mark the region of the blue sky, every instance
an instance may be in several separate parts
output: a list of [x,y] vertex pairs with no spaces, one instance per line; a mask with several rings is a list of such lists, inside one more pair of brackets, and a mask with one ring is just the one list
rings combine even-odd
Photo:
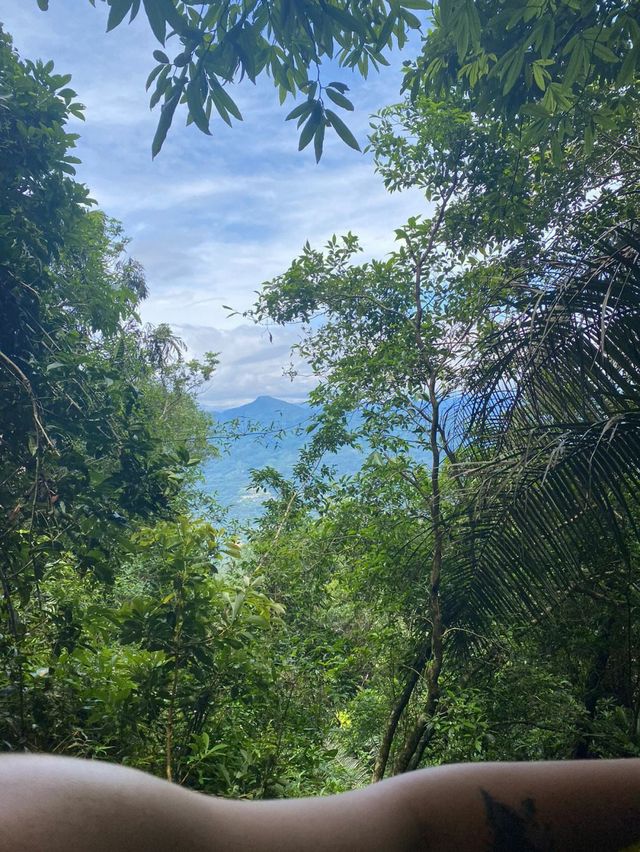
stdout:
[[[273,336],[239,318],[229,318],[223,304],[242,312],[250,306],[261,283],[284,271],[306,240],[319,247],[334,233],[354,232],[361,238],[365,256],[382,256],[393,248],[394,231],[408,216],[425,212],[425,199],[417,192],[389,195],[375,174],[370,156],[356,153],[328,133],[322,162],[316,166],[311,146],[299,154],[295,123],[283,121],[292,104],[281,107],[269,79],[233,87],[244,121],[229,129],[221,120],[212,124],[213,137],[206,137],[178,116],[160,155],[153,162],[149,151],[158,113],[149,111],[145,80],[154,64],[151,54],[157,46],[142,14],[133,24],[105,34],[107,4],[92,8],[88,0],[50,0],[50,11],[40,13],[35,0],[1,0],[0,17],[23,58],[54,59],[58,71],[74,75],[72,85],[87,108],[85,123],[78,122],[79,179],[87,183],[103,211],[121,220],[131,240],[129,251],[144,265],[151,294],[141,310],[144,321],[170,323],[195,356],[209,350],[220,352],[221,366],[200,397],[205,405],[218,408],[240,404],[264,393],[295,401],[303,399],[314,382],[304,365],[294,383],[282,372],[290,363],[289,351],[298,334],[296,327],[272,330]],[[331,77],[349,83],[356,110],[349,117],[349,125],[363,145],[371,113],[399,99],[401,55],[391,54],[391,67],[363,81],[344,70]]]

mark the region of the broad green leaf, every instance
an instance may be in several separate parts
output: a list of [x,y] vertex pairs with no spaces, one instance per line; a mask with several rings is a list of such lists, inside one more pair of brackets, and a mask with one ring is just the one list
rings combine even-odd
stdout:
[[465,58],[469,48],[471,34],[467,18],[463,18],[457,28],[456,37],[456,49],[458,60],[461,63]]
[[633,81],[637,65],[640,58],[640,43],[633,48],[634,49],[628,51],[620,68],[616,81],[618,85],[628,85]]
[[111,0],[107,24],[107,32],[111,31],[121,23],[129,12],[133,4],[133,0]]
[[354,108],[353,104],[348,99],[338,92],[328,88],[325,91],[328,97],[337,105],[347,110],[353,110]]
[[522,48],[513,52],[513,54],[503,77],[503,94],[507,94],[515,85],[518,80],[523,67],[524,57],[524,48]]
[[619,57],[608,47],[596,41],[593,47],[593,53],[599,58],[608,63],[615,63],[619,62]]
[[285,120],[291,120],[306,116],[306,115],[310,114],[313,109],[315,101],[311,100],[307,100],[297,106],[287,115]]
[[166,19],[163,8],[164,4],[158,0],[143,0],[144,9],[153,33],[161,44],[165,44],[166,32]]
[[165,66],[161,64],[155,67],[149,75],[146,81],[145,87],[148,92],[151,85],[156,78],[161,72]]
[[592,153],[594,141],[595,134],[594,133],[594,125],[590,120],[585,127],[584,144],[585,153],[589,155]]
[[544,75],[544,70],[535,62],[532,67],[533,75],[536,84],[540,90],[544,92],[546,88],[546,83]]
[[197,127],[206,135],[210,135],[209,123],[206,116],[204,109],[202,90],[200,84],[200,80],[197,76],[188,83],[186,91],[189,113]]
[[589,67],[590,59],[590,51],[587,45],[582,40],[578,39],[575,42],[573,51],[571,53],[563,78],[564,83],[568,86],[572,85],[580,75],[584,73],[585,69]]
[[316,163],[320,161],[322,155],[325,132],[325,121],[322,119],[314,135],[314,148]]
[[242,114],[236,104],[223,86],[215,78],[211,78],[212,95],[215,95],[222,106],[234,117],[239,121],[243,120]]
[[170,71],[170,66],[160,66],[161,68],[156,85],[156,88],[150,99],[150,108],[153,109],[157,104],[170,86],[171,85],[171,81],[168,76]]
[[217,90],[213,89],[211,91],[211,97],[213,104],[221,118],[231,127],[232,123],[231,118],[221,99]]
[[326,115],[327,117],[341,139],[354,150],[361,151],[361,149],[358,142],[344,122],[331,110],[326,109]]
[[381,29],[376,42],[376,47],[379,51],[386,45],[393,32],[393,29],[397,19],[396,14],[392,9],[385,21]]
[[321,110],[317,108],[318,104],[305,124],[301,133],[299,140],[298,150],[303,150],[309,143],[313,137],[319,125],[322,118],[322,114]]
[[178,86],[178,89],[163,106],[161,112],[157,128],[152,144],[152,158],[155,158],[161,149],[173,120],[176,108],[181,96],[182,88]]
[[400,13],[402,18],[408,25],[412,29],[420,29],[422,23],[418,17],[414,15],[405,8],[403,8]]
[[324,6],[324,13],[336,21],[348,32],[357,33],[365,37],[367,36],[366,26],[349,12],[344,9],[327,2]]
[[555,37],[555,24],[552,18],[548,18],[544,24],[544,32],[539,49],[541,57],[545,59],[549,57],[552,49]]
[[178,67],[182,67],[186,66],[189,62],[191,58],[191,53],[188,51],[183,51],[174,58],[173,62],[174,66]]

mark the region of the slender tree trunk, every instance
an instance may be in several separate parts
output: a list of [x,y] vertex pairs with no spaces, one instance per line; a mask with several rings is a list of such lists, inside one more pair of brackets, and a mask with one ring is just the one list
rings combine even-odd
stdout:
[[175,718],[175,710],[176,706],[181,654],[182,614],[182,598],[180,597],[177,602],[175,609],[175,620],[173,643],[173,659],[174,665],[169,706],[167,718],[165,746],[165,774],[168,781],[173,781],[174,777],[173,753]]
[[388,762],[390,751],[400,719],[410,699],[426,665],[430,652],[430,641],[423,640],[413,663],[409,670],[409,675],[402,691],[392,709],[375,763],[372,780],[374,782],[381,780],[384,776]]
[[178,675],[178,662],[175,658],[170,701],[168,711],[165,746],[165,773],[168,781],[173,781],[173,745],[174,723],[176,697],[177,693]]
[[427,724],[418,742],[415,750],[409,762],[408,771],[412,771],[418,768],[424,753],[432,738],[434,733],[434,726]]
[[431,658],[427,675],[427,699],[425,709],[411,731],[397,759],[394,769],[396,774],[403,773],[411,767],[412,759],[427,735],[427,727],[437,708],[440,695],[439,682],[443,659],[443,628],[440,603],[440,590],[444,537],[442,524],[440,486],[440,450],[438,442],[439,418],[439,403],[436,386],[437,374],[432,368],[429,379],[429,395],[432,414],[430,433],[430,448],[432,456],[431,481],[431,501],[430,510],[434,537],[429,594],[429,610],[431,625]]
[[19,619],[14,607],[10,583],[3,571],[0,567],[0,576],[9,629],[14,642],[13,654],[14,662],[13,668],[18,689],[18,713],[20,734],[19,741],[22,747],[27,745],[27,730],[25,708],[25,690],[23,661],[19,628]]
[[597,648],[587,678],[583,701],[588,717],[587,723],[579,730],[578,739],[575,746],[573,755],[574,759],[586,759],[594,757],[590,747],[591,743],[591,724],[595,718],[598,700],[603,696],[603,681],[610,655],[611,637],[615,618],[610,614],[601,629]]
[[[430,737],[426,735],[428,722],[436,711],[439,698],[439,681],[443,658],[443,629],[440,605],[440,590],[444,537],[441,510],[440,483],[440,447],[438,439],[442,429],[439,416],[439,402],[437,394],[437,381],[438,375],[437,360],[433,361],[427,350],[422,332],[424,313],[422,302],[422,280],[423,268],[433,250],[444,219],[445,211],[457,185],[457,176],[453,175],[447,191],[443,196],[424,251],[415,255],[414,299],[415,305],[414,323],[416,347],[428,375],[428,391],[431,410],[430,435],[430,450],[432,458],[430,511],[434,540],[433,551],[429,581],[429,614],[431,625],[430,635],[425,643],[430,652],[430,662],[428,670],[428,694],[425,710],[407,738],[394,767],[394,773],[406,772],[413,757],[423,744],[420,757]],[[413,682],[409,681],[392,712],[374,770],[374,781],[383,777],[392,743],[398,723],[418,681],[419,674]],[[445,453],[449,449],[445,440]]]

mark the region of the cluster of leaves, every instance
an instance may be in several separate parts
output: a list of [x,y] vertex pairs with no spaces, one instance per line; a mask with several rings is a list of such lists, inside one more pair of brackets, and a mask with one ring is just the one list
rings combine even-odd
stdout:
[[[421,187],[429,210],[397,229],[398,249],[383,260],[356,264],[358,240],[350,234],[319,251],[310,247],[260,294],[253,316],[279,325],[298,320],[306,329],[300,348],[320,380],[313,399],[320,410],[292,482],[267,469],[254,482],[271,491],[264,516],[246,547],[224,546],[221,531],[188,515],[191,476],[206,447],[206,426],[191,393],[216,363],[186,364],[169,328],[141,329],[134,312],[145,286],[138,267],[122,258],[122,239],[115,225],[86,209],[86,192],[71,179],[64,122],[76,96],[48,65],[22,66],[4,39],[1,55],[0,147],[7,152],[6,260],[1,267],[0,389],[11,402],[1,419],[0,500],[3,511],[2,615],[2,736],[9,747],[35,747],[117,758],[210,791],[259,796],[331,791],[431,763],[459,760],[627,756],[640,751],[640,586],[638,582],[640,443],[637,43],[636,2],[451,3],[440,0],[422,55],[408,71],[409,100],[380,114],[370,137],[376,165],[390,191]],[[182,44],[176,59],[157,54],[156,100],[165,99],[154,150],[159,150],[179,101],[186,100],[192,120],[206,131],[211,110],[234,116],[223,85],[239,77],[270,73],[284,97],[302,90],[308,97],[289,114],[319,158],[326,124],[357,145],[323,100],[349,110],[343,84],[310,82],[308,68],[333,55],[363,73],[392,39],[402,40],[419,4],[301,3],[192,4],[164,0],[143,5],[156,36],[164,42],[169,27]],[[360,441],[372,449],[358,477],[333,483],[323,454]],[[110,27],[139,11],[137,0],[110,0]]]
[[431,92],[461,91],[472,99],[479,112],[504,115],[514,118],[532,143],[551,144],[558,155],[566,140],[581,138],[589,150],[597,133],[613,133],[629,108],[637,102],[637,89],[634,84],[640,67],[640,8],[634,0],[611,4],[585,0],[513,0],[505,3],[454,2],[442,0],[434,6],[433,26],[425,40],[421,56],[408,66],[405,84],[415,94],[424,86]]
[[[252,558],[262,565],[270,595],[285,604],[286,637],[283,647],[290,656],[292,703],[304,705],[312,688],[315,712],[308,717],[337,753],[322,769],[331,783],[323,789],[335,790],[337,779],[352,786],[366,783],[374,769],[390,710],[397,705],[415,666],[415,650],[429,626],[424,622],[428,599],[424,578],[425,562],[433,545],[433,535],[414,489],[399,473],[398,461],[381,464],[371,461],[353,481],[328,485],[312,499],[300,499],[292,510],[289,488],[272,491],[271,513],[252,537]],[[447,610],[448,645],[439,708],[428,726],[428,746],[422,764],[485,760],[527,760],[633,756],[638,754],[637,701],[638,593],[634,588],[629,598],[626,578],[610,574],[595,587],[586,582],[566,597],[559,596],[553,611],[533,622],[513,615],[485,624],[481,642]],[[388,765],[391,773],[427,699],[426,679],[420,678],[399,722]],[[464,605],[464,597],[445,575],[442,600]],[[447,502],[454,507],[457,488],[447,487]],[[279,535],[274,531],[285,513],[287,520]],[[635,655],[629,660],[629,642]]]
[[[243,117],[228,90],[229,85],[247,78],[254,83],[263,73],[272,78],[282,104],[287,97],[303,93],[308,99],[287,116],[307,119],[300,137],[301,150],[314,138],[316,159],[322,155],[325,127],[331,127],[343,141],[359,151],[358,144],[340,116],[326,106],[322,94],[342,109],[351,110],[354,106],[343,96],[348,87],[343,83],[320,84],[321,63],[333,60],[341,67],[358,70],[365,78],[371,68],[389,64],[384,54],[393,45],[404,46],[409,29],[420,29],[422,21],[413,13],[430,8],[426,0],[375,1],[363,3],[358,0],[252,0],[241,3],[213,2],[198,3],[180,0],[103,0],[109,7],[107,29],[111,31],[127,19],[133,20],[143,8],[152,32],[163,47],[173,36],[177,45],[172,59],[163,48],[153,52],[157,64],[148,77],[147,89],[154,85],[151,107],[161,103],[161,111],[151,153],[156,156],[161,149],[179,104],[187,105],[189,123],[193,122],[203,133],[210,134],[210,121],[214,111],[229,125]],[[38,0],[39,8],[48,9],[48,0]]]

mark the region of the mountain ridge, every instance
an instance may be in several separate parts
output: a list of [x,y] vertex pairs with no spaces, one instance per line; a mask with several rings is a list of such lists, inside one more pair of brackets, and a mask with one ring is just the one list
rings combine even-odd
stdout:
[[311,406],[305,403],[293,403],[267,395],[260,395],[250,402],[230,408],[210,411],[211,415],[219,422],[228,422],[235,419],[258,419],[262,421],[266,416],[278,416],[282,419],[289,421],[298,418],[309,417],[313,410]]
[[[203,469],[206,491],[215,495],[223,507],[228,510],[230,519],[245,523],[250,522],[259,516],[261,503],[265,496],[251,489],[251,470],[271,466],[286,478],[291,476],[301,450],[309,439],[306,427],[317,409],[308,404],[292,403],[262,394],[250,402],[232,408],[208,412],[222,429],[217,441],[223,447],[220,455],[205,462]],[[336,467],[336,476],[351,475],[360,470],[364,457],[363,452],[350,447],[344,447],[334,454],[329,454],[327,461]],[[235,421],[241,423],[246,429],[234,435],[233,426],[225,436],[224,429]],[[215,432],[212,439],[216,443]]]

